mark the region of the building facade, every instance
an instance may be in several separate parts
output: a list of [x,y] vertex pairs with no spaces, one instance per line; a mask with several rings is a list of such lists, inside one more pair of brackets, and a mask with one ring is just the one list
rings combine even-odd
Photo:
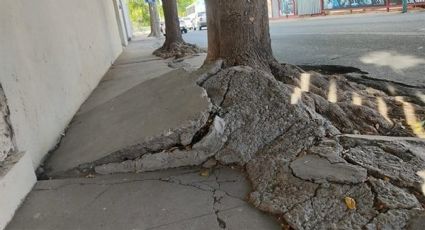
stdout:
[[97,85],[104,74],[123,50],[131,36],[131,26],[124,0],[73,0],[51,1],[16,0],[3,0],[0,9],[0,174],[0,229],[4,229],[18,207],[36,181],[35,171],[50,150],[55,147],[75,113]]
[[[269,18],[275,18],[295,16],[312,15],[323,14],[330,11],[337,10],[343,10],[373,8],[387,8],[388,11],[392,7],[400,7],[402,4],[402,0],[268,0],[269,6]],[[425,0],[407,0],[410,6],[425,6]]]

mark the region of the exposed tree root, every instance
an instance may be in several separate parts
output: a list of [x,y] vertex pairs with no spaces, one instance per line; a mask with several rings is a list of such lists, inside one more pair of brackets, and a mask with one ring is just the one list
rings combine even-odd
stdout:
[[193,44],[188,43],[184,42],[176,42],[169,44],[165,44],[160,48],[154,51],[153,54],[157,56],[165,59],[174,57],[175,58],[181,58],[187,56],[193,55],[198,53],[202,53],[206,52],[205,50]]
[[331,121],[334,126],[344,133],[365,134],[395,136],[419,136],[424,135],[421,122],[425,120],[425,108],[412,102],[418,102],[418,99],[413,100],[409,97],[401,97],[404,96],[411,96],[416,92],[405,93],[401,95],[389,95],[383,91],[347,80],[352,78],[339,74],[327,75],[323,75],[313,71],[305,72],[299,68],[294,66],[284,64],[280,67],[275,65],[272,69],[274,76],[281,82],[295,86],[293,95],[298,101],[302,101]]
[[[425,160],[421,156],[425,148],[425,142],[415,138],[410,141],[398,139],[355,137],[343,136],[339,138],[340,133],[348,133],[403,136],[414,136],[418,134],[407,118],[405,106],[408,102],[385,93],[347,80],[339,75],[326,76],[313,72],[307,73],[297,67],[286,65],[279,66],[270,65],[275,78],[265,71],[240,66],[224,69],[202,83],[213,103],[218,109],[218,115],[224,119],[226,126],[224,133],[228,140],[215,156],[222,163],[236,163],[246,166],[248,176],[254,188],[248,200],[259,209],[279,217],[281,225],[297,229],[379,229],[384,227],[391,229],[404,229],[413,224],[418,218],[422,218],[424,203],[420,187],[422,180],[415,172],[425,169]],[[418,120],[423,118],[423,107],[408,103],[417,113],[413,115]],[[354,204],[344,203],[346,199],[353,200]],[[383,104],[387,111],[382,111]],[[353,98],[353,94],[361,99]]]

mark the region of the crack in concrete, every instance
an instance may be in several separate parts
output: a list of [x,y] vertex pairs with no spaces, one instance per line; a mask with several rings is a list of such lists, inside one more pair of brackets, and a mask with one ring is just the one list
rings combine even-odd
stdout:
[[[212,181],[204,180],[187,183],[182,182],[182,180],[176,177],[190,174],[195,172],[186,172],[176,176],[162,177],[157,178],[137,179],[131,179],[124,181],[120,181],[101,183],[96,182],[94,183],[80,183],[82,182],[65,184],[55,188],[41,189],[34,189],[34,191],[57,191],[65,188],[69,186],[77,185],[84,186],[88,185],[103,186],[107,186],[88,203],[84,205],[83,209],[87,208],[106,193],[114,186],[141,182],[154,181],[166,183],[175,184],[182,186],[187,187],[205,192],[211,193],[213,198],[212,212],[188,218],[186,218],[173,222],[169,223],[148,228],[146,229],[155,229],[173,224],[175,224],[189,220],[195,219],[203,217],[214,214],[216,218],[218,226],[222,229],[226,229],[226,223],[219,215],[220,212],[235,209],[243,206],[241,205],[225,209],[221,209],[217,206],[221,203],[222,199],[226,196],[243,201],[241,198],[236,197],[221,189],[221,183],[234,182],[238,180],[219,180],[218,174],[214,172],[214,180]],[[215,188],[207,184],[203,184],[203,183],[207,182],[216,182],[219,188]],[[206,186],[208,189],[202,187],[196,184],[201,183]]]
[[227,83],[227,86],[222,98],[222,99],[218,106],[221,108],[227,97],[227,95],[229,92],[231,87],[232,77],[230,77]]
[[[216,218],[218,224],[221,229],[226,229],[226,223],[221,217],[220,219],[219,213],[220,211],[218,207],[217,206],[221,201],[223,198],[223,196],[218,196],[217,191],[217,189],[214,189],[213,192],[213,210],[215,214]],[[218,183],[218,175],[214,172],[215,181],[216,181],[220,190],[221,187],[220,183]]]
[[[293,211],[297,206],[302,205],[308,202],[312,202],[312,199],[316,197],[317,197],[319,189],[321,188],[321,185],[318,185],[314,192],[314,194],[307,199],[303,201],[295,203],[296,204],[293,204],[291,208],[290,208],[285,212],[283,212],[283,216],[284,215]],[[284,220],[288,222],[288,220],[284,217],[282,218],[286,219]]]
[[364,228],[368,225],[373,222],[376,217],[381,213],[382,213],[380,209],[379,208],[378,194],[374,188],[374,187],[368,179],[365,183],[368,184],[365,186],[369,187],[370,190],[374,198],[373,203],[373,208],[379,213],[374,214],[369,220],[363,227]]

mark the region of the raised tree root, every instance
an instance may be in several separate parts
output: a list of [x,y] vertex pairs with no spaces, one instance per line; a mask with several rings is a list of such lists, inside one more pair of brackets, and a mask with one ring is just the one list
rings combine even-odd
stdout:
[[200,53],[204,53],[207,52],[203,49],[193,44],[188,43],[184,42],[176,42],[169,44],[170,45],[165,44],[160,48],[154,51],[152,54],[165,59],[172,58],[181,58],[187,56],[189,56]]
[[[371,88],[364,85],[349,81],[351,77],[343,74],[323,75],[313,71],[305,72],[297,67],[284,64],[280,66],[273,65],[272,72],[278,81],[295,86],[294,92],[301,89],[303,84],[301,74],[308,74],[308,92],[302,91],[299,100],[303,102],[331,121],[336,127],[344,133],[381,135],[392,136],[417,136],[421,131],[418,123],[425,120],[425,108],[415,103],[420,101],[411,97],[400,98],[400,96],[412,96],[415,92],[411,89],[409,94],[405,93],[401,95],[390,95],[378,89]],[[406,106],[411,107],[414,114],[407,114]],[[335,92],[330,92],[331,84],[335,87]],[[409,120],[407,117],[416,117],[416,121]],[[403,92],[407,92],[406,88]]]
[[[296,103],[291,103],[291,97],[297,87],[302,88],[301,70],[295,66],[285,65],[280,68],[275,66],[271,69],[277,79],[286,84],[279,83],[266,71],[241,66],[224,69],[208,79],[202,84],[226,124],[225,134],[228,140],[215,157],[224,164],[237,163],[245,166],[253,186],[253,190],[248,200],[259,209],[279,217],[280,224],[297,229],[355,229],[359,228],[374,229],[384,226],[395,229],[403,229],[422,216],[424,204],[420,194],[421,179],[415,172],[425,169],[425,160],[420,156],[425,148],[425,141],[416,140],[411,143],[396,139],[387,141],[376,139],[364,140],[348,137],[342,143],[337,136],[341,133],[381,134],[390,135],[415,136],[414,130],[403,128],[404,120],[399,124],[393,124],[403,117],[403,104],[397,102],[396,98],[379,91],[348,81],[342,76],[325,76],[311,72],[309,90],[301,91],[301,96]],[[336,102],[328,101],[329,84],[335,84]],[[388,112],[385,116],[378,111],[378,104],[386,101]],[[362,105],[352,105],[354,92],[362,98]],[[356,202],[354,209],[350,209],[343,201],[348,198]],[[419,114],[423,114],[423,107],[412,105]],[[381,98],[380,103],[375,99]],[[376,199],[380,205],[376,205]]]

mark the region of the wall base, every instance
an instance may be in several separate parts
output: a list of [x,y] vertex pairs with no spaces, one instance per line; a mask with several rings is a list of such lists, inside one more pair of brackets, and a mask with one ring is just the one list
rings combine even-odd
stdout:
[[36,178],[32,164],[32,160],[28,154],[19,153],[11,156],[6,159],[4,166],[0,168],[0,228],[1,230],[5,228],[7,224],[12,218],[15,212],[19,207],[22,202],[26,196],[30,191],[36,182]]

